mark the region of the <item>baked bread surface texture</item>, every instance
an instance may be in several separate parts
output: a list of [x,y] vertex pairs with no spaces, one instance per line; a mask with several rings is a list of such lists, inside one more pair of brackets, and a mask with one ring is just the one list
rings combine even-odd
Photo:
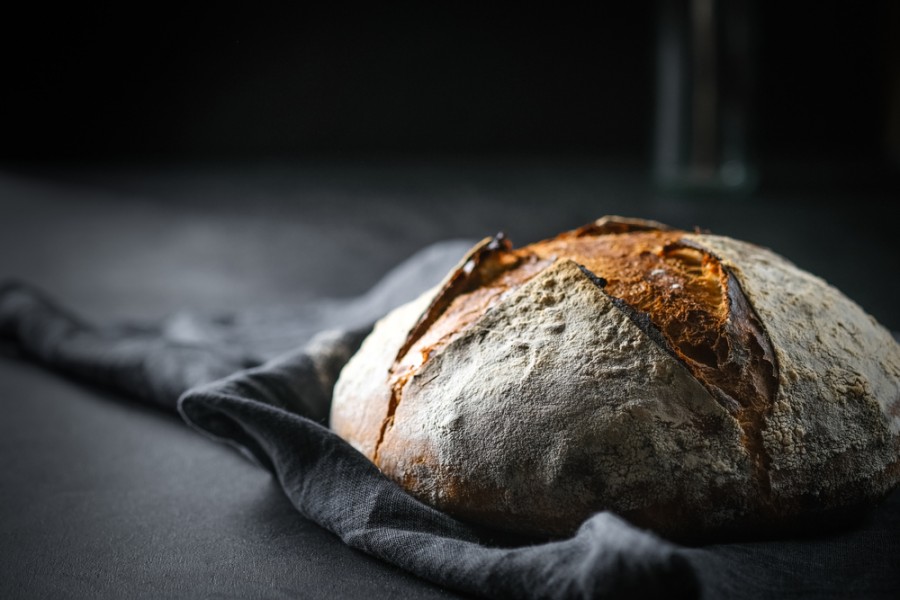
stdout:
[[461,518],[497,528],[538,535],[568,535],[594,511],[613,510],[640,526],[677,538],[785,522],[797,517],[869,501],[884,495],[900,478],[900,349],[889,333],[838,291],[767,250],[724,237],[676,231],[654,222],[608,217],[557,238],[515,250],[503,240],[486,240],[471,251],[441,285],[383,318],[344,369],[335,390],[330,426],[415,497]]
[[900,349],[891,334],[842,293],[819,278],[801,270],[769,250],[722,236],[688,236],[720,256],[741,282],[745,293],[767,328],[779,365],[779,388],[773,404],[767,412],[761,433],[770,462],[768,472],[774,509],[784,514],[843,506],[883,495],[900,480]]

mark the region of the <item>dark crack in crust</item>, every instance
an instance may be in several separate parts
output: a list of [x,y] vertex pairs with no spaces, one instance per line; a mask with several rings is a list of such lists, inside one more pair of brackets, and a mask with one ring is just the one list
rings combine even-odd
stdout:
[[631,304],[606,292],[608,282],[582,265],[578,266],[592,282],[609,297],[614,306],[620,310],[659,347],[685,365],[692,374],[738,422],[743,433],[743,442],[752,460],[754,477],[761,494],[758,512],[774,517],[779,512],[772,502],[769,470],[771,459],[762,440],[766,417],[770,411],[778,390],[778,366],[771,342],[758,316],[750,305],[736,277],[715,255],[695,245],[680,241],[663,249],[669,253],[678,248],[690,248],[714,258],[723,272],[728,305],[728,315],[722,328],[722,333],[707,348],[710,352],[697,355],[697,348],[674,347],[672,338],[662,332],[649,314],[635,309]]
[[[485,283],[491,272],[506,268],[498,258],[510,252],[512,245],[502,232],[491,238],[485,238],[470,251],[444,281],[439,292],[411,330],[397,354],[396,361],[400,361],[410,348],[445,311],[453,299]],[[509,267],[516,266],[513,262]]]
[[621,299],[606,293],[605,289],[608,283],[606,279],[598,276],[583,265],[579,264],[579,268],[588,278],[593,283],[606,295],[614,306],[624,314],[648,337],[661,349],[674,358],[680,360],[675,351],[665,338],[661,332],[653,323],[648,314],[636,310],[626,302]]

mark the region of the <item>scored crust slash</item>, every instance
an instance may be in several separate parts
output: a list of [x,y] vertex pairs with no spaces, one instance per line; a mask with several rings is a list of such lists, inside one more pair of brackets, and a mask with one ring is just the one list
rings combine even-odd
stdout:
[[517,249],[502,236],[485,239],[468,253],[442,284],[382,319],[343,371],[335,389],[331,427],[415,497],[455,516],[488,526],[527,534],[566,535],[597,510],[612,510],[640,526],[677,538],[709,536],[820,515],[882,498],[900,479],[900,348],[888,332],[839,291],[768,250],[727,237],[677,230],[652,221],[606,217],[578,229]]

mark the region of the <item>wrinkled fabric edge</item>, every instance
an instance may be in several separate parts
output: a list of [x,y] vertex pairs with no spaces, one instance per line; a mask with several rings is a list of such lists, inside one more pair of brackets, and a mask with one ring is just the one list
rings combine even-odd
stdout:
[[[344,543],[435,583],[464,593],[501,598],[618,598],[664,597],[694,598],[699,596],[698,578],[691,561],[679,553],[679,547],[636,528],[611,513],[599,513],[587,520],[572,538],[524,547],[502,548],[482,546],[471,528],[409,496],[348,444],[325,427],[299,415],[237,393],[247,373],[242,373],[187,391],[178,401],[178,411],[187,424],[208,438],[225,443],[272,472],[297,511],[339,537]],[[372,506],[361,508],[363,515],[356,515],[357,507],[333,516],[322,509],[341,499],[326,496],[344,493],[344,486],[363,489],[374,497]],[[324,444],[327,456],[302,456],[302,445]],[[254,369],[250,377],[266,377],[265,367]],[[388,519],[377,513],[380,501],[388,508]]]

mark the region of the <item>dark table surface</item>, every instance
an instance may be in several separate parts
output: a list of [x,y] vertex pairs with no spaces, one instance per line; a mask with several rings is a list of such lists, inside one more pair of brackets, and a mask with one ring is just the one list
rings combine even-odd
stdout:
[[[768,246],[838,286],[890,329],[900,330],[896,195],[890,187],[867,185],[864,175],[816,169],[788,177],[751,198],[664,199],[652,190],[642,168],[583,160],[558,162],[291,164],[0,168],[0,279],[15,277],[41,286],[77,312],[94,321],[154,320],[181,310],[218,311],[287,305],[321,297],[349,296],[363,292],[398,261],[434,241],[450,238],[478,238],[503,230],[520,245],[611,213],[652,218],[683,227],[699,226]],[[349,548],[297,515],[267,472],[187,429],[177,417],[54,374],[5,352],[0,363],[0,597],[301,597],[320,598],[457,596]]]

